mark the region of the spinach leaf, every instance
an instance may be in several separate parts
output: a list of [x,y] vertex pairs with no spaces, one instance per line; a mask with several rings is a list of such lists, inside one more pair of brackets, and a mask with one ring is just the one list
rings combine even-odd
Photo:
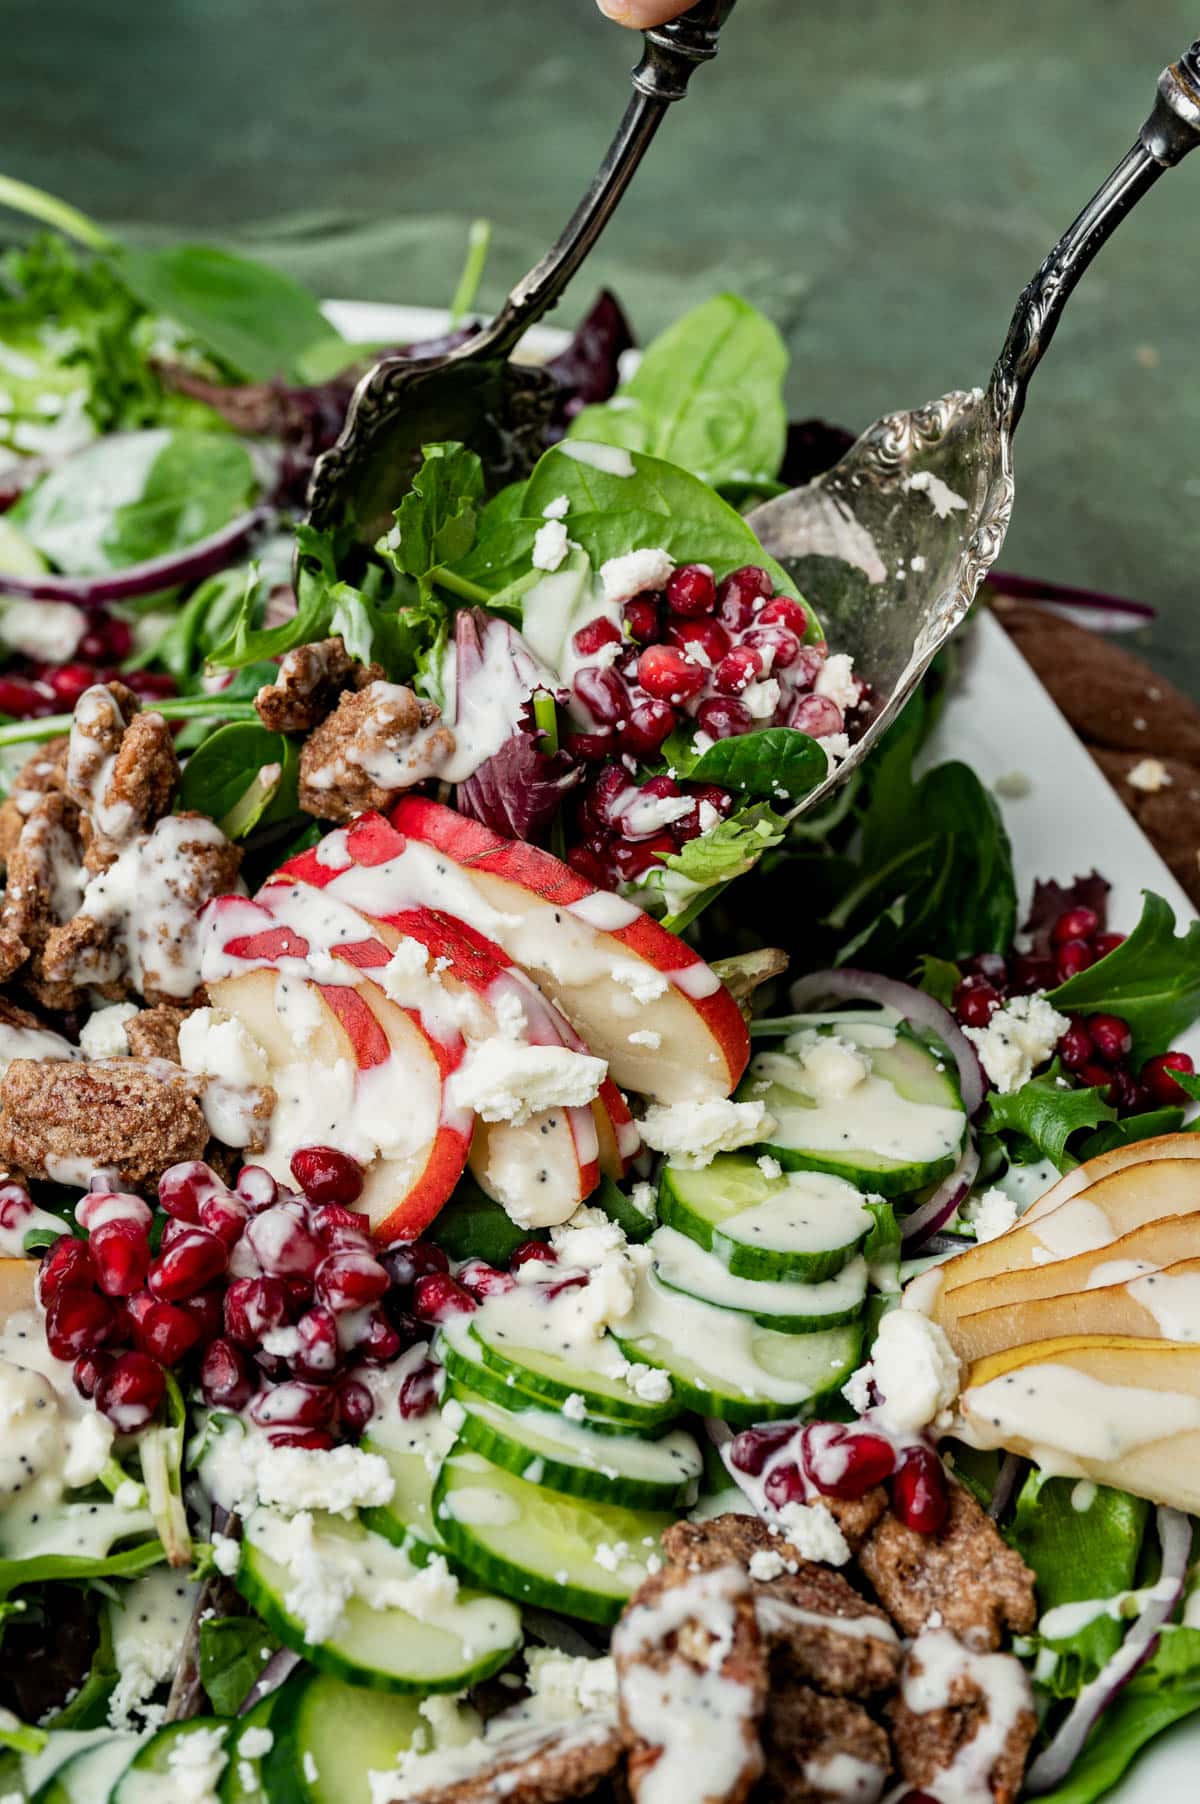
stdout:
[[31,488],[10,512],[25,534],[58,568],[70,574],[91,575],[122,568],[193,545],[230,522],[252,503],[259,489],[249,452],[238,440],[227,434],[157,429],[103,439],[64,462]]
[[1113,1702],[1108,1705],[1063,1784],[1052,1791],[1041,1794],[1041,1804],[1092,1804],[1107,1794],[1127,1768],[1140,1748],[1168,1727],[1200,1709],[1200,1679],[1161,1687],[1152,1692],[1134,1692],[1130,1686]]
[[1116,1120],[1116,1111],[1104,1101],[1099,1088],[1075,1089],[1064,1075],[1060,1060],[1056,1059],[1048,1072],[1031,1079],[1012,1093],[991,1092],[982,1129],[993,1134],[1015,1133],[1037,1149],[1037,1157],[1050,1158],[1061,1172],[1071,1168],[1079,1162],[1065,1150],[1068,1140],[1078,1129]]
[[231,722],[209,735],[184,765],[179,792],[179,807],[209,815],[230,838],[243,838],[256,826],[283,820],[298,812],[298,754],[294,741],[252,722]]
[[0,1598],[4,1598],[15,1589],[56,1580],[78,1581],[116,1577],[131,1577],[162,1561],[166,1556],[162,1543],[156,1537],[115,1553],[97,1557],[74,1555],[46,1554],[29,1558],[0,1559]]
[[788,428],[782,389],[788,365],[787,349],[775,326],[744,299],[727,293],[709,300],[682,317],[647,347],[634,374],[622,384],[611,401],[582,409],[567,430],[571,438],[622,446],[679,464],[712,485],[727,482],[753,488],[769,485],[780,469]]
[[423,463],[395,514],[395,526],[380,543],[377,549],[396,571],[416,579],[422,599],[429,597],[436,574],[444,567],[462,563],[475,543],[484,491],[483,466],[478,456],[460,444],[448,442],[423,446]]
[[945,1007],[949,1008],[952,1004],[954,993],[963,975],[957,964],[926,953],[918,961],[918,985],[923,991],[932,996]]
[[1126,940],[1094,965],[1058,987],[1048,997],[1054,1008],[1069,1012],[1110,1012],[1127,1021],[1134,1036],[1133,1057],[1137,1061],[1162,1050],[1200,1015],[1200,921],[1192,921],[1183,934],[1175,935],[1175,913],[1165,899],[1146,889],[1140,921]]
[[325,318],[314,296],[292,279],[255,261],[209,245],[179,244],[156,250],[125,249],[116,260],[116,269],[131,292],[150,310],[182,325],[234,375],[249,381],[267,381],[282,375],[303,380],[299,364],[306,350],[339,336]]
[[1103,1124],[1076,1148],[1079,1162],[1085,1163],[1103,1153],[1141,1140],[1176,1132],[1182,1127],[1184,1116],[1183,1108],[1166,1107]]
[[257,1618],[237,1617],[211,1617],[199,1627],[199,1676],[215,1714],[222,1717],[234,1717],[268,1661],[281,1644]]
[[217,573],[200,583],[184,605],[175,611],[162,635],[148,646],[135,663],[134,668],[151,663],[161,664],[184,689],[195,686],[198,668],[210,651],[231,631],[249,597],[249,606],[259,613],[265,604],[264,586],[256,568],[237,566]]
[[794,728],[774,727],[715,742],[682,772],[689,781],[714,783],[746,793],[786,800],[798,800],[817,786],[827,776],[829,760],[818,742]]

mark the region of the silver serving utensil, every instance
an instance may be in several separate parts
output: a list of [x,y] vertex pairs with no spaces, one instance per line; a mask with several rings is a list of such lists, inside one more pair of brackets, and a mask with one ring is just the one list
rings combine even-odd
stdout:
[[1012,438],[1025,406],[1027,389],[1077,282],[1120,222],[1156,181],[1200,142],[1200,45],[1199,40],[1159,77],[1155,107],[1133,146],[1055,246],[1021,296],[987,389],[950,392],[914,411],[891,414],[873,423],[834,467],[809,484],[757,506],[747,518],[765,548],[788,568],[817,613],[835,650],[849,652],[879,701],[870,724],[841,765],[791,812],[796,816],[818,806],[860,764],[900,711],[936,654],[963,621],[1004,540],[1014,501]]
[[555,305],[616,209],[670,105],[684,97],[693,70],[717,54],[719,31],[735,0],[700,0],[678,19],[644,33],[643,56],[631,75],[634,93],[593,182],[554,247],[516,285],[495,318],[462,346],[435,358],[388,357],[377,364],[357,386],[339,439],[315,463],[308,495],[309,521],[317,528],[343,531],[349,544],[372,545],[392,523],[392,514],[419,462],[421,446],[431,440],[461,439],[481,455],[492,488],[526,475],[540,454],[555,392],[553,375],[541,368],[507,361],[523,334]]

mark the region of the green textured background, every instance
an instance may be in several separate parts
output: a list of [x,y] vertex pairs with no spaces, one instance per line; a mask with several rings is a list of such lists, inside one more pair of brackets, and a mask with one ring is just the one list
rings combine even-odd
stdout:
[[[1158,69],[1184,48],[1200,19],[1182,0],[1022,0],[997,9],[977,1],[741,0],[717,65],[700,72],[562,315],[574,315],[601,279],[618,288],[643,335],[716,286],[735,285],[773,313],[792,345],[792,405],[860,427],[881,412],[985,379],[1019,288],[1145,117]],[[0,0],[0,168],[56,190],[135,237],[180,233],[235,242],[276,260],[327,294],[441,303],[450,293],[468,219],[484,214],[497,228],[485,299],[494,300],[555,233],[577,199],[622,105],[633,43],[582,0],[341,0],[336,6],[293,0]],[[1162,610],[1147,647],[1160,665],[1200,692],[1196,565],[1200,539],[1200,386],[1196,379],[1200,212],[1200,156],[1166,179],[1126,224],[1073,301],[1020,431],[1017,515],[1003,561],[1007,567],[1139,594]]]

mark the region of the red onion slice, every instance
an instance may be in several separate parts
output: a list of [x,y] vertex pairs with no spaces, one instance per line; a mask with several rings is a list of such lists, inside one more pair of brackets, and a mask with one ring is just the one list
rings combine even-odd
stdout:
[[963,1103],[969,1116],[973,1116],[985,1100],[986,1083],[978,1056],[949,1011],[931,996],[909,984],[871,972],[850,968],[829,968],[800,977],[790,988],[790,1002],[796,1012],[804,1012],[824,1000],[862,999],[894,1009],[909,1022],[927,1029],[941,1039],[955,1061]]
[[274,518],[273,510],[257,506],[197,544],[124,569],[91,576],[68,576],[48,573],[34,577],[19,577],[0,572],[0,593],[32,600],[67,601],[84,608],[102,606],[199,581],[230,563],[259,528]]
[[980,1157],[973,1140],[969,1139],[957,1166],[918,1209],[901,1221],[901,1249],[903,1254],[910,1256],[926,1242],[956,1211],[969,1192],[979,1167]]
[[1130,1679],[1154,1652],[1162,1626],[1168,1621],[1183,1595],[1193,1534],[1189,1517],[1176,1510],[1160,1506],[1157,1512],[1157,1529],[1162,1551],[1162,1570],[1159,1582],[1148,1591],[1142,1609],[1116,1653],[1092,1682],[1082,1689],[1059,1729],[1026,1774],[1025,1789],[1033,1794],[1051,1790],[1067,1777],[1095,1724]]
[[289,1649],[280,1647],[271,1657],[263,1667],[258,1677],[238,1709],[238,1717],[245,1716],[263,1698],[280,1687],[300,1663],[300,1657]]
[[1000,1522],[1006,1515],[1030,1468],[1030,1461],[1022,1455],[1009,1452],[1005,1456],[1000,1467],[996,1484],[987,1512],[993,1521]]

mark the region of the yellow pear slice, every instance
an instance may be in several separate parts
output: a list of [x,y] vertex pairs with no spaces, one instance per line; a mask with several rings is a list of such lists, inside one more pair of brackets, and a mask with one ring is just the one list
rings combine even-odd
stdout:
[[971,1366],[959,1402],[962,1438],[981,1448],[1001,1448],[1031,1457],[1049,1471],[1094,1480],[1192,1513],[1200,1508],[1200,1344],[1106,1336],[1060,1336],[981,1359]]
[[1192,1133],[1175,1133],[1144,1140],[1110,1150],[1065,1174],[1025,1212],[1022,1221],[1036,1219],[1078,1194],[1100,1180],[1129,1167],[1166,1158],[1200,1158],[1200,1135]]
[[0,1324],[7,1321],[12,1315],[33,1309],[35,1305],[35,1284],[40,1262],[34,1259],[19,1257],[0,1258]]
[[[1126,1267],[1126,1276],[1117,1279],[1117,1260],[1108,1262],[1114,1281],[1061,1294],[1030,1297],[957,1317],[950,1337],[960,1359],[970,1363],[992,1354],[1058,1336],[1113,1335],[1140,1339],[1181,1341],[1200,1338],[1200,1257],[1190,1257],[1162,1267],[1134,1259],[1118,1262]],[[1137,1239],[1133,1234],[1114,1245]]]

